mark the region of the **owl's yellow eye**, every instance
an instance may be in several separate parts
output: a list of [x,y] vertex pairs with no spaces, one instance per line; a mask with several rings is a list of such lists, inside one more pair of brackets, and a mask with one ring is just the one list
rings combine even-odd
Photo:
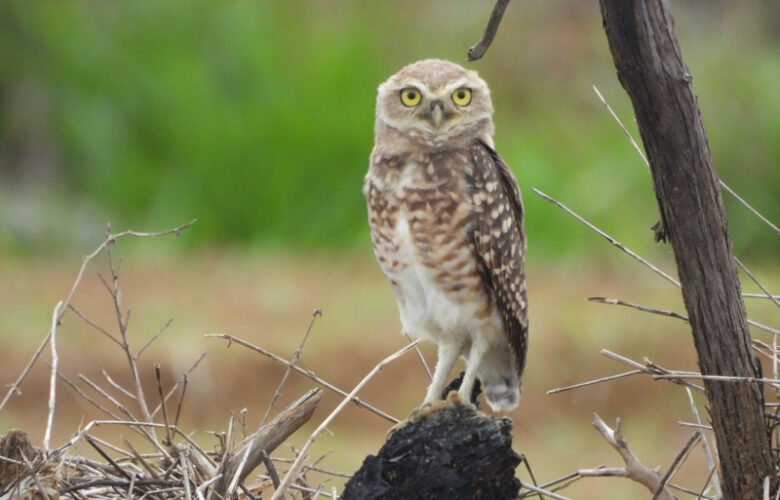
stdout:
[[471,101],[472,93],[471,89],[464,87],[455,90],[452,94],[452,99],[455,104],[462,107],[468,105]]
[[417,106],[421,100],[421,94],[417,89],[413,88],[406,88],[401,91],[401,100],[404,105],[408,107],[412,107]]

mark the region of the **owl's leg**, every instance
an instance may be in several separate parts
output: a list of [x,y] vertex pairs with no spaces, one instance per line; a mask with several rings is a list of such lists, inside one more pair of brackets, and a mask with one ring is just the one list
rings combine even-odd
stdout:
[[432,403],[440,399],[440,396],[447,382],[447,378],[451,370],[458,358],[462,350],[462,345],[455,343],[441,343],[438,349],[438,360],[432,377],[432,381],[427,391],[426,397],[423,404]]
[[483,340],[478,336],[475,336],[472,341],[472,345],[466,363],[466,370],[461,384],[458,393],[462,401],[467,402],[471,401],[471,396],[477,373],[483,358],[487,352],[489,347],[488,343]]

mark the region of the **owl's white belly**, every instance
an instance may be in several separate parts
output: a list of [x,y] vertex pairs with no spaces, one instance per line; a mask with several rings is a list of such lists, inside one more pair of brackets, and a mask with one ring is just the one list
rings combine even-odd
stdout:
[[[496,313],[495,318],[479,319],[475,318],[475,313],[484,305],[478,300],[470,300],[467,295],[454,293],[445,289],[435,278],[440,269],[429,267],[422,263],[411,237],[407,215],[402,208],[398,216],[395,233],[398,250],[395,257],[406,265],[402,270],[394,270],[393,277],[398,284],[395,290],[403,331],[414,339],[429,339],[438,343],[450,341],[461,345],[476,332],[486,333],[485,329],[500,332],[500,319]],[[468,252],[465,247],[459,251]]]

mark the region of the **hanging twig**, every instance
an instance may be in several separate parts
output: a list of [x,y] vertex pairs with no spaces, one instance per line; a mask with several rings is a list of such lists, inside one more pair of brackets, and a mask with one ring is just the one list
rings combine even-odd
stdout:
[[484,33],[479,42],[468,49],[467,57],[469,61],[474,61],[483,57],[495,37],[509,0],[497,0],[492,12]]

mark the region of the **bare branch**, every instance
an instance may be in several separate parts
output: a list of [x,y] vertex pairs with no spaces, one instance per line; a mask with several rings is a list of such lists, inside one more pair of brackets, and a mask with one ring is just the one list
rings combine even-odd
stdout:
[[[650,165],[646,156],[633,137],[594,84],[593,89],[598,98],[618,125],[623,133],[627,138],[644,163],[647,168],[650,169]],[[776,233],[780,236],[780,229],[760,213],[721,180],[719,180],[719,185],[730,194],[741,204],[772,229]]]
[[[140,237],[154,237],[174,234],[178,236],[181,232],[194,224],[198,219],[193,219],[192,221],[175,228],[166,231],[156,232],[141,232],[129,230],[114,234],[109,234],[103,242],[91,253],[85,257],[70,291],[63,302],[57,320],[57,324],[61,323],[63,317],[70,305],[88,264],[93,259],[107,247],[111,245],[120,239],[127,236]],[[45,347],[48,343],[51,336],[51,331],[43,340],[15,382],[11,385],[3,399],[0,403],[0,412],[4,407],[12,395],[17,393],[18,389]]]
[[667,471],[654,493],[653,500],[660,498],[665,487],[668,482],[687,458],[689,451],[700,438],[701,436],[701,431],[697,430],[691,436],[675,458],[672,464]]
[[[297,365],[291,365],[289,361],[258,346],[237,337],[226,334],[207,334],[203,337],[212,338],[220,338],[228,341],[228,347],[233,343],[239,344],[267,357],[279,363],[289,366],[298,373],[314,381],[318,384],[336,393],[345,397],[349,394],[315,375],[312,371],[303,369]],[[355,404],[376,414],[395,424],[401,422],[398,419],[357,398],[351,399]]]
[[[710,477],[707,481],[708,483],[711,479],[716,492],[715,497],[721,497],[722,495],[719,476],[717,472],[714,459],[706,435],[702,434],[702,445],[707,463],[707,465],[710,470]],[[702,423],[699,413],[694,400],[693,395],[689,388],[686,388],[686,393],[688,398],[692,413],[698,424],[701,425]]]
[[389,356],[377,364],[355,387],[317,428],[308,439],[300,451],[297,458],[290,468],[279,487],[274,493],[271,500],[279,500],[296,476],[306,453],[314,441],[327,426],[343,409],[369,381],[387,365],[414,348],[421,341],[415,341]]
[[[171,397],[182,382],[186,383],[189,376],[199,365],[203,359],[207,356],[208,352],[204,351],[199,356],[190,367],[184,374],[182,381],[177,381],[174,385],[165,396],[165,402]],[[155,417],[157,413],[161,410],[161,405],[158,405],[153,412],[152,410],[151,416]]]
[[[593,425],[602,436],[620,455],[626,466],[623,470],[626,477],[645,486],[652,492],[657,492],[654,497],[663,500],[672,500],[675,498],[665,490],[658,468],[651,470],[647,469],[630,449],[627,442],[623,436],[620,419],[616,419],[616,424],[614,430],[604,423],[598,415],[594,413],[594,418]],[[620,469],[602,469],[606,471],[619,472],[613,475],[619,475]]]
[[[622,363],[649,374],[655,378],[656,375],[668,375],[673,373],[667,370],[645,359],[645,365],[605,349],[601,349],[600,353],[605,356]],[[669,379],[676,384],[688,387],[703,394],[705,389],[689,382],[682,377],[676,376],[671,376],[667,377],[663,377]]]
[[621,243],[570,209],[565,205],[535,188],[531,190],[544,199],[554,204],[595,232],[607,240],[611,244],[641,263],[666,280],[680,288],[680,283],[675,279],[648,261],[626,247]]
[[509,0],[497,0],[492,12],[484,33],[480,41],[468,49],[467,58],[470,61],[474,61],[483,57],[491,44],[496,34],[503,16]]
[[137,360],[145,350],[147,348],[163,333],[167,330],[167,328],[172,324],[173,320],[172,318],[166,321],[166,322],[150,340],[134,355]]
[[244,448],[236,452],[225,464],[220,470],[223,478],[216,487],[216,491],[221,494],[235,489],[263,460],[262,454],[271,452],[293,433],[309,420],[320,400],[320,389],[315,388],[309,391],[278,414],[275,418],[265,425],[261,426]]
[[103,328],[94,322],[82,312],[71,304],[67,306],[72,311],[89,325],[115,343],[121,347],[121,342]]
[[169,423],[163,388],[161,371],[159,363],[154,363],[154,367],[159,399],[160,399],[160,404],[162,408],[163,420],[165,427],[165,439],[164,443],[168,446],[172,444],[172,441],[170,432]]
[[266,422],[273,406],[281,394],[281,390],[286,382],[293,367],[299,358],[315,322],[318,317],[322,315],[322,311],[319,309],[315,309],[308,327],[302,340],[298,347],[294,353],[276,390],[261,422],[261,425]]
[[758,279],[735,255],[734,260],[738,265],[750,278],[765,294],[767,298],[771,300],[777,307],[780,307],[780,302]]
[[601,383],[631,376],[643,373],[648,373],[644,370],[638,369],[634,370],[600,378],[564,387],[552,389],[547,391],[546,394],[549,395],[563,392],[584,387]]
[[537,494],[547,496],[557,500],[569,500],[569,498],[544,489],[540,487],[523,483],[523,487]]
[[133,400],[136,400],[136,396],[123,387],[118,383],[114,381],[105,369],[101,369],[102,374],[109,384],[116,389],[125,396]]
[[50,381],[50,388],[47,423],[43,441],[43,448],[49,450],[51,434],[56,403],[56,388],[57,374],[59,359],[56,347],[56,332],[60,310],[64,304],[60,300],[54,308],[52,315],[50,332],[49,333],[52,358]]
[[589,297],[587,300],[604,304],[615,305],[619,305],[636,309],[642,311],[674,318],[688,322],[688,317],[672,311],[663,310],[641,305],[627,302],[615,298],[597,297]]

